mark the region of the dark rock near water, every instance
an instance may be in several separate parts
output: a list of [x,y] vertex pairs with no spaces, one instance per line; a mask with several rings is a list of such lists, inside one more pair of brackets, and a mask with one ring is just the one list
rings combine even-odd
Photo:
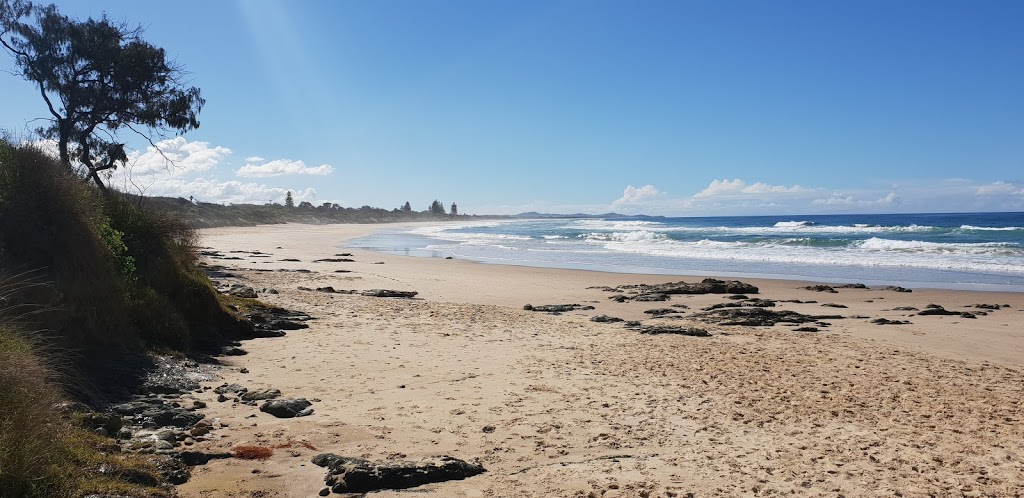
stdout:
[[816,327],[810,326],[803,326],[793,329],[793,330],[797,332],[817,332],[820,330]]
[[523,309],[529,311],[553,313],[559,313],[583,310],[591,310],[596,309],[592,306],[589,306],[577,304],[568,304],[546,305],[533,306],[533,305],[528,304],[524,305]]
[[777,311],[759,307],[740,307],[719,309],[692,314],[690,318],[696,318],[709,323],[716,323],[720,325],[765,326],[772,326],[778,323],[793,323],[800,324],[813,322],[823,327],[821,320],[830,319],[841,319],[845,317],[838,315],[807,315],[789,310],[781,310]]
[[312,261],[315,262],[354,262],[355,260],[348,258],[322,258],[324,259],[319,259]]
[[819,284],[817,285],[813,285],[802,287],[802,289],[810,290],[816,292],[839,293],[834,288],[828,285],[823,285]]
[[839,308],[848,308],[848,306],[840,304],[834,303],[825,303],[820,305],[824,307]]
[[838,289],[840,288],[859,289],[869,289],[865,284],[859,283],[853,283],[849,284],[845,284],[832,286]]
[[343,457],[332,454],[321,454],[313,458],[312,462],[319,466],[329,468],[325,481],[334,493],[364,493],[385,489],[406,489],[432,483],[463,479],[483,473],[485,469],[480,465],[471,463],[448,456],[427,457],[419,461],[402,461],[372,462],[364,459]]
[[741,294],[734,294],[726,297],[727,299],[736,300],[744,300],[749,299],[748,296]]
[[594,322],[605,323],[609,323],[622,322],[623,319],[606,315],[598,315],[590,318],[590,320]]
[[371,289],[360,292],[360,294],[364,296],[375,297],[398,298],[411,298],[416,296],[419,293],[415,291],[404,291],[384,289]]
[[897,292],[903,292],[908,293],[913,291],[910,289],[898,286],[884,286],[879,289],[880,290],[890,291]]
[[259,409],[263,412],[267,413],[279,418],[291,418],[311,414],[312,410],[306,411],[311,407],[312,403],[303,398],[279,398],[266,401]]
[[633,296],[633,300],[639,302],[658,302],[667,301],[671,299],[668,294],[660,293],[648,293],[646,294],[641,294],[634,297]]
[[935,315],[944,316],[961,315],[961,312],[951,310],[947,310],[943,307],[939,305],[933,304],[929,304],[924,309],[917,313],[917,315],[924,316]]

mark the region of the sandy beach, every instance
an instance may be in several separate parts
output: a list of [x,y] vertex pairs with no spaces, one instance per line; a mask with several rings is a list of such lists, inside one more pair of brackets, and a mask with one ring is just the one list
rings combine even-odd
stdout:
[[[799,332],[783,324],[767,327],[720,325],[689,317],[705,307],[730,301],[722,294],[674,295],[666,302],[614,302],[602,287],[700,280],[704,277],[623,274],[492,265],[459,260],[397,256],[343,249],[344,241],[382,229],[380,225],[278,225],[201,230],[201,245],[234,259],[208,258],[237,276],[220,280],[255,287],[264,302],[312,315],[309,329],[243,343],[246,356],[223,357],[219,378],[206,387],[235,382],[250,389],[271,388],[313,401],[314,415],[282,420],[230,399],[219,403],[212,389],[196,396],[215,431],[196,447],[212,453],[247,444],[277,447],[268,461],[216,460],[193,470],[193,478],[178,490],[185,497],[313,497],[324,487],[325,470],[309,462],[322,451],[383,462],[446,455],[483,464],[487,472],[465,480],[431,484],[404,491],[379,491],[372,496],[571,496],[575,497],[770,496],[1021,496],[1024,484],[1024,294],[915,289],[910,293],[876,289],[837,289],[837,293],[810,291],[800,281],[741,279],[760,288],[753,297],[778,301],[775,309],[810,315],[842,315],[816,332]],[[707,329],[710,337],[641,334],[618,323],[593,323],[596,315]],[[413,300],[311,291],[328,285],[337,290],[389,289],[419,292]],[[596,309],[554,314],[523,310],[524,305],[579,303]],[[958,314],[923,316],[916,313],[935,303]],[[673,307],[682,312],[655,318],[647,310]],[[876,325],[877,318],[911,322],[898,325]]]

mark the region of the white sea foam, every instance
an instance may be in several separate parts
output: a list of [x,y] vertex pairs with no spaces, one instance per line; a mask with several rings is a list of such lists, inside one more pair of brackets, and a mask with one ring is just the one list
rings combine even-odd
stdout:
[[773,226],[776,228],[793,228],[813,226],[817,224],[811,221],[781,221],[783,222],[778,222]]
[[544,235],[543,238],[549,240],[568,239],[568,237],[560,235]]
[[1008,226],[1010,227],[983,227],[968,225],[963,225],[959,228],[963,230],[982,231],[1005,231],[1024,230],[1024,227]]

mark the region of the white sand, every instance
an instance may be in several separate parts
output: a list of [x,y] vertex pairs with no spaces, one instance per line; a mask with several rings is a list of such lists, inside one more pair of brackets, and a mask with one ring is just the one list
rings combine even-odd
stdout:
[[[248,405],[215,402],[212,392],[197,397],[210,403],[206,413],[227,423],[199,448],[219,452],[241,444],[282,445],[268,461],[219,460],[195,470],[193,479],[178,489],[184,497],[310,497],[323,486],[324,470],[308,462],[319,451],[373,459],[413,459],[438,453],[481,462],[489,472],[471,479],[423,486],[414,492],[436,496],[734,496],[824,495],[1009,496],[1024,494],[1024,294],[915,289],[913,293],[844,289],[833,295],[802,290],[800,281],[741,279],[759,286],[762,298],[811,300],[847,305],[843,310],[812,304],[784,304],[775,309],[911,320],[912,325],[878,326],[865,319],[828,320],[834,325],[818,333],[797,333],[786,327],[721,327],[674,319],[709,329],[713,337],[644,336],[615,324],[590,323],[589,316],[604,314],[630,319],[651,319],[643,310],[682,303],[694,309],[726,300],[721,295],[676,296],[668,303],[614,303],[597,286],[699,279],[488,265],[464,261],[391,256],[338,248],[344,240],[381,230],[381,225],[286,225],[203,230],[203,244],[221,251],[260,250],[274,257],[210,261],[235,268],[310,269],[315,273],[233,271],[255,288],[272,287],[280,291],[261,300],[314,315],[310,329],[290,332],[286,337],[245,342],[248,356],[224,358],[223,380],[254,388],[277,387],[288,396],[316,399],[314,416],[279,420]],[[932,303],[960,311],[975,303],[998,303],[1012,306],[974,319],[885,310]],[[398,300],[297,290],[330,285],[337,289],[384,288],[419,291],[421,300]],[[524,304],[574,303],[594,305],[597,310],[555,316],[521,310]],[[351,251],[356,263],[311,262]],[[404,495],[413,491],[385,491],[373,496]]]

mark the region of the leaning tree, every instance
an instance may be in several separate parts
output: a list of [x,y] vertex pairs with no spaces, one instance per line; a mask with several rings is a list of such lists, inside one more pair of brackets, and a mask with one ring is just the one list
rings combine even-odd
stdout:
[[128,158],[118,134],[127,130],[139,134],[159,151],[154,142],[168,132],[182,133],[199,127],[198,115],[205,101],[196,87],[187,87],[182,83],[183,69],[167,58],[164,50],[141,39],[142,29],[111,21],[105,14],[99,19],[75,20],[60,14],[55,5],[41,6],[22,0],[0,0],[0,43],[14,58],[18,74],[35,85],[49,112],[48,125],[37,130],[44,138],[56,140],[61,161],[105,189],[100,173],[107,171],[106,175]]

